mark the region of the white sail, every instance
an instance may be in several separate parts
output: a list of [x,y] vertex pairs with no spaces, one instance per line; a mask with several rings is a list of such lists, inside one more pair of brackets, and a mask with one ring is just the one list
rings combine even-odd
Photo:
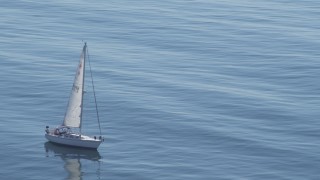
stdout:
[[80,57],[80,61],[78,66],[73,85],[68,105],[63,124],[62,125],[64,126],[80,128],[81,126],[81,121],[82,105],[83,99],[82,101],[83,96],[84,76],[84,70],[86,54],[86,43],[83,48],[83,50]]

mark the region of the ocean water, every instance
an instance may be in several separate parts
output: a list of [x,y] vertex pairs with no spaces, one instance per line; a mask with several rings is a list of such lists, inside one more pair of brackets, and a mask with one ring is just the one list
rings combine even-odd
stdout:
[[[18,0],[14,1],[2,0],[0,7],[0,125],[1,147],[0,174],[2,179],[112,179],[197,180],[222,179],[320,179],[320,82],[320,30],[320,2],[313,0],[300,1],[274,0],[267,1],[257,0],[223,0],[211,1],[207,0],[135,1],[84,1],[66,0],[48,1]],[[94,79],[104,143],[95,151],[64,147],[49,143],[44,137],[45,125],[53,126],[61,124],[65,112],[75,71],[84,41],[88,43],[89,53]],[[98,134],[95,115],[90,107],[93,101],[88,98],[83,132],[93,135]]]

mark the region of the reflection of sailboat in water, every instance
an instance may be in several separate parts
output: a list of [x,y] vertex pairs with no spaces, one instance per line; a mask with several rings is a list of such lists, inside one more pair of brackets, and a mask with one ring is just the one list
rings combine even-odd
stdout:
[[50,142],[47,142],[43,145],[45,146],[46,154],[47,157],[51,157],[52,152],[54,157],[61,157],[61,159],[65,162],[64,167],[68,174],[68,176],[66,179],[74,180],[78,180],[82,179],[83,170],[81,168],[81,161],[83,160],[87,160],[95,162],[97,162],[98,165],[96,170],[94,171],[96,172],[98,177],[100,176],[99,174],[100,168],[100,164],[99,160],[102,158],[97,150],[93,149],[76,148],[72,147],[64,146],[60,146]]

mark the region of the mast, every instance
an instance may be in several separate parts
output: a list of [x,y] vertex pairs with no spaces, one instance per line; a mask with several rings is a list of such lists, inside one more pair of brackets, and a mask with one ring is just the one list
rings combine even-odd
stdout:
[[85,41],[85,44],[83,48],[84,57],[83,70],[82,86],[83,89],[82,90],[81,106],[80,109],[81,107],[80,120],[80,136],[81,138],[82,125],[83,109],[83,99],[84,91],[85,75],[85,68],[86,60],[86,56],[87,46]]

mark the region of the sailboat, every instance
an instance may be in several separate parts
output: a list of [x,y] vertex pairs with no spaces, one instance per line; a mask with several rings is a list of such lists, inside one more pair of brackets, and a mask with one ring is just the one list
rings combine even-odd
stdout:
[[90,61],[89,62],[89,66],[94,97],[97,117],[100,132],[100,136],[98,137],[95,136],[93,137],[88,136],[81,133],[82,128],[83,112],[83,103],[85,76],[85,72],[86,60],[88,59],[87,52],[87,44],[85,43],[80,57],[80,61],[77,69],[68,104],[66,112],[64,118],[63,123],[57,127],[49,130],[49,126],[46,126],[45,133],[46,131],[45,137],[51,142],[64,145],[80,147],[84,148],[88,148],[97,149],[102,142],[103,142],[103,138],[101,136],[101,132],[100,123],[97,105],[92,75]]

